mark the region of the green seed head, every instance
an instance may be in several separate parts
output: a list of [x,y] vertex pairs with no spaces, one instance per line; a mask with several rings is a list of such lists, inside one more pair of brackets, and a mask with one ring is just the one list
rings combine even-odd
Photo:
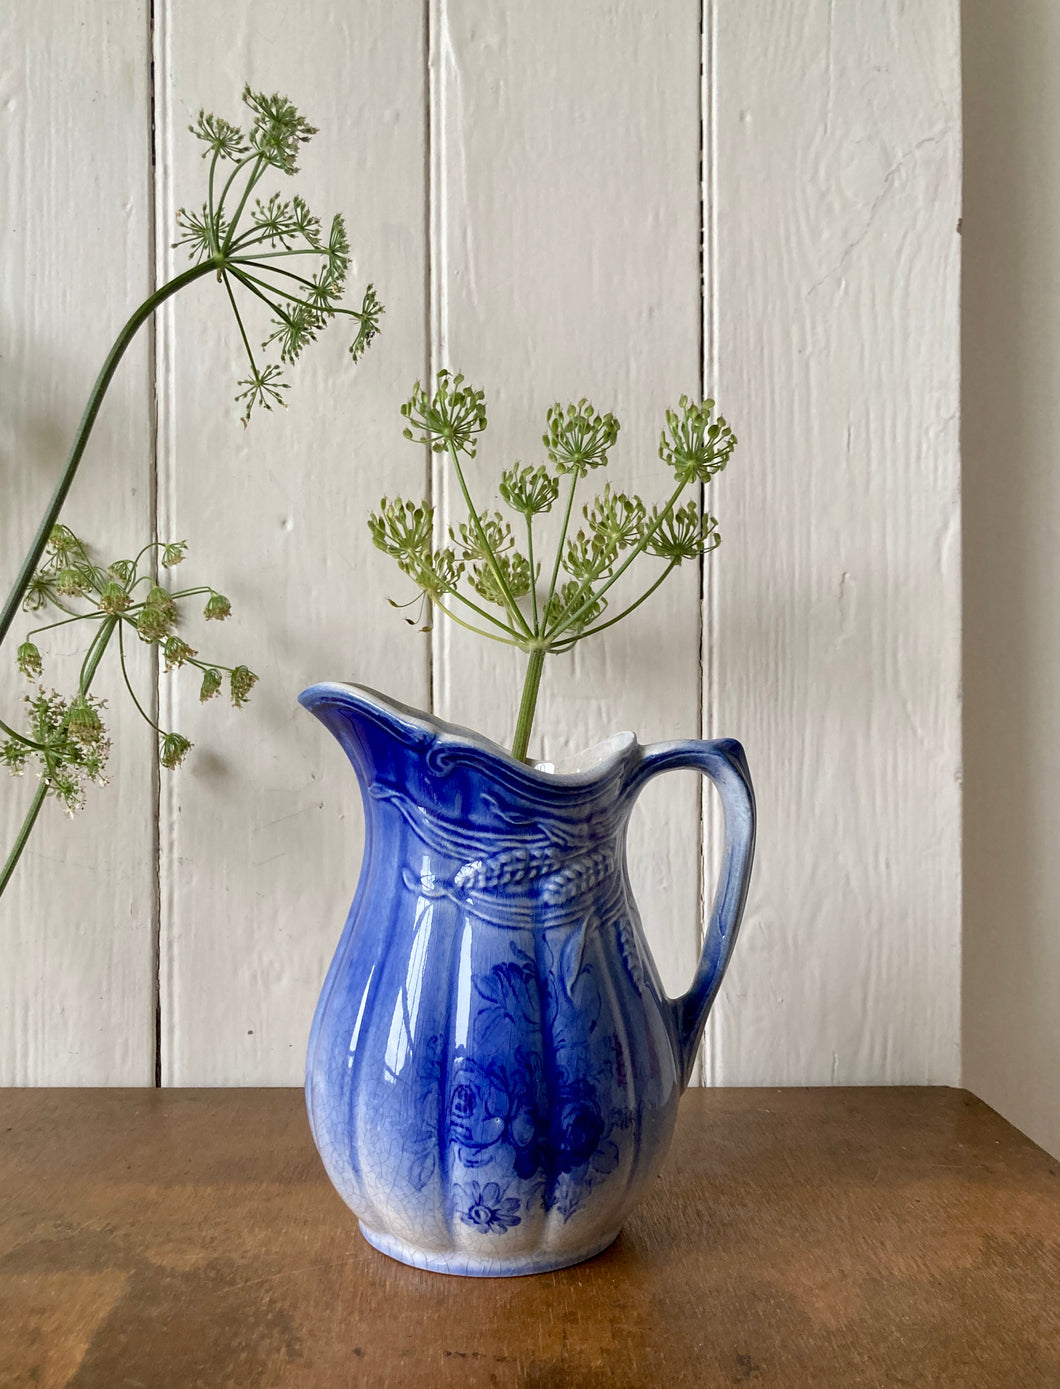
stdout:
[[39,677],[42,671],[42,661],[40,651],[34,643],[27,640],[18,647],[17,654],[17,665],[20,672],[28,678],[33,679]]
[[251,690],[258,680],[258,676],[251,671],[245,666],[238,666],[230,672],[230,692],[233,705],[240,708],[247,700]]
[[615,442],[620,428],[618,419],[610,413],[600,415],[584,397],[576,404],[569,404],[565,410],[557,401],[547,412],[548,429],[542,438],[550,459],[559,472],[576,474],[582,478],[589,468],[606,466],[608,452]]
[[200,692],[200,702],[206,702],[218,694],[222,685],[222,675],[219,669],[210,668],[204,671]]
[[119,615],[130,607],[132,601],[128,593],[121,583],[112,580],[104,585],[99,597],[99,605],[102,611],[108,615],[113,616]]
[[231,604],[227,597],[219,593],[211,591],[203,610],[206,620],[223,620],[229,617],[231,613]]
[[188,739],[178,733],[173,732],[162,735],[159,755],[160,765],[170,770],[176,769],[181,763],[193,745]]
[[686,396],[681,396],[678,411],[666,410],[666,425],[660,436],[659,457],[674,469],[677,480],[686,484],[694,481],[705,482],[725,467],[736,445],[736,439],[724,417],[713,415],[715,404],[712,399],[696,404]]

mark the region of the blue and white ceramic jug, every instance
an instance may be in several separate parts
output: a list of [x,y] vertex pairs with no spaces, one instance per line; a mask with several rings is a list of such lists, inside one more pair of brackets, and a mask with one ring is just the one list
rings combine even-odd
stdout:
[[[619,734],[580,759],[579,769],[559,774],[517,763],[497,745],[359,687],[321,683],[300,699],[340,740],[361,782],[365,809],[365,851],[358,891],[317,1007],[307,1059],[307,1102],[314,1137],[328,1172],[371,1245],[400,1260],[430,1270],[473,1275],[516,1275],[560,1268],[591,1257],[609,1245],[665,1156],[703,1026],[731,953],[745,898],[753,853],[754,801],[742,749],[734,740],[638,745],[632,734]],[[626,872],[625,835],[635,799],[649,778],[665,769],[697,767],[718,786],[725,811],[726,839],[720,881],[701,960],[689,993],[668,1000],[646,944]]]

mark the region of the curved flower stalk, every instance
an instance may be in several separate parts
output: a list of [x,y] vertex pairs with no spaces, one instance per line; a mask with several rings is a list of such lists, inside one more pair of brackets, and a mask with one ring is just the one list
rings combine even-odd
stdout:
[[[645,602],[680,563],[710,553],[720,541],[716,519],[698,505],[698,492],[682,501],[689,489],[706,483],[726,466],[737,440],[712,400],[697,403],[682,395],[676,410],[667,410],[657,453],[672,474],[673,488],[667,500],[649,509],[641,498],[612,488],[610,483],[581,509],[581,522],[575,522],[576,489],[592,470],[605,468],[621,427],[613,414],[601,414],[586,400],[548,408],[543,438],[548,464],[515,464],[501,472],[499,494],[525,536],[525,548],[520,548],[508,518],[475,506],[461,461],[473,459],[487,422],[484,394],[448,371],[441,371],[431,397],[418,382],[402,410],[405,437],[449,456],[467,511],[467,521],[449,528],[449,544],[435,546],[435,511],[429,503],[384,498],[368,522],[374,544],[392,557],[434,606],[468,630],[526,651],[528,662],[512,750],[515,758],[525,758],[534,716],[545,654],[570,650],[577,643],[616,624]],[[648,585],[616,614],[605,618],[612,588],[642,555],[660,562]],[[560,531],[552,562],[543,572],[535,551],[534,521],[561,502]]]
[[138,712],[156,733],[159,764],[171,770],[179,766],[193,745],[182,733],[161,728],[150,715],[133,687],[126,659],[126,644],[134,640],[156,647],[167,672],[184,667],[197,670],[200,678],[200,699],[204,702],[219,694],[226,682],[233,706],[243,707],[258,677],[243,664],[233,667],[204,659],[178,632],[189,604],[198,600],[205,620],[223,620],[231,614],[229,599],[208,586],[165,588],[152,576],[156,557],[167,571],[183,561],[186,542],[150,543],[131,560],[116,560],[104,568],[94,562],[83,542],[61,523],[53,529],[43,562],[31,582],[25,605],[30,610],[54,609],[65,615],[32,629],[17,649],[17,668],[32,682],[43,675],[43,658],[35,637],[54,629],[76,623],[89,623],[92,633],[80,671],[76,695],[69,700],[39,684],[36,695],[26,695],[27,720],[21,732],[0,719],[0,764],[19,777],[31,766],[39,779],[36,793],[22,827],[0,873],[0,894],[6,889],[47,795],[54,795],[70,816],[83,807],[87,781],[106,784],[106,765],[111,746],[103,716],[106,704],[89,691],[107,649],[116,645],[122,680]]
[[[247,86],[241,96],[250,118],[246,131],[205,111],[189,129],[205,146],[202,157],[209,161],[205,197],[198,211],[181,208],[177,215],[180,238],[174,245],[187,247],[193,265],[164,284],[135,309],[119,333],[94,384],[64,470],[0,616],[0,644],[4,640],[38,566],[76,473],[104,398],[122,356],[140,328],[163,302],[199,279],[214,276],[232,310],[248,362],[248,375],[238,382],[245,426],[255,405],[267,409],[284,404],[284,372],[329,321],[342,315],[357,325],[349,353],[356,362],[376,335],[383,310],[370,283],[357,310],[341,304],[350,260],[344,219],[336,214],[327,232],[297,193],[287,201],[275,192],[263,201],[262,181],[270,174],[296,175],[299,150],[316,132],[286,97],[254,92]],[[263,303],[271,314],[271,331],[257,351],[252,348],[243,308]],[[265,360],[268,353],[279,356],[279,362]]]
[[[295,176],[300,148],[317,132],[285,96],[252,91],[248,85],[241,95],[248,116],[244,129],[203,110],[189,130],[202,144],[207,167],[203,200],[198,210],[179,209],[177,246],[186,248],[193,264],[161,286],[133,311],[114,341],[92,389],[61,476],[0,615],[0,645],[20,608],[58,607],[66,616],[36,631],[78,620],[94,626],[73,700],[43,689],[28,699],[30,720],[22,733],[0,720],[0,762],[19,775],[32,763],[40,775],[37,792],[0,875],[0,894],[5,889],[49,791],[71,812],[82,805],[86,780],[103,781],[109,745],[100,713],[105,704],[89,692],[99,663],[115,636],[125,684],[138,709],[157,731],[161,765],[176,768],[192,746],[181,734],[157,728],[132,689],[125,663],[125,642],[134,636],[159,647],[167,670],[188,664],[202,672],[201,698],[213,697],[227,680],[233,703],[242,705],[257,677],[246,668],[207,663],[174,631],[183,602],[206,594],[205,618],[224,618],[230,610],[227,599],[207,588],[167,590],[153,579],[155,553],[165,569],[182,559],[185,544],[146,544],[133,561],[119,561],[102,570],[90,560],[87,547],[58,521],[109,386],[129,343],[162,303],[199,279],[213,278],[232,311],[247,360],[247,375],[237,383],[244,427],[254,409],[285,405],[285,371],[333,318],[351,319],[355,332],[349,350],[356,363],[377,334],[383,309],[369,283],[356,310],[342,304],[350,261],[345,221],[336,214],[326,229],[298,193],[288,197],[264,187],[269,175]],[[18,649],[18,665],[31,680],[41,673],[42,661],[31,632]],[[263,304],[271,317],[266,335],[258,348],[252,347],[247,309],[257,314]]]

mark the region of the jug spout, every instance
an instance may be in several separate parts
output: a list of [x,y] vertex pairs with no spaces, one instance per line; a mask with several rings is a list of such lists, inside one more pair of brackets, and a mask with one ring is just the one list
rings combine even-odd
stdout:
[[325,682],[311,686],[299,696],[299,702],[329,729],[345,750],[364,787],[376,781],[411,789],[414,782],[417,792],[430,795],[437,791],[436,780],[451,770],[450,753],[456,761],[481,770],[505,764],[518,767],[503,748],[474,731],[448,723],[403,704],[368,687],[342,682]]
[[433,738],[434,732],[417,712],[366,687],[340,682],[322,682],[309,687],[300,694],[299,703],[321,721],[338,740],[363,781],[370,781],[379,762],[387,760],[386,748],[414,749],[420,745],[426,746]]

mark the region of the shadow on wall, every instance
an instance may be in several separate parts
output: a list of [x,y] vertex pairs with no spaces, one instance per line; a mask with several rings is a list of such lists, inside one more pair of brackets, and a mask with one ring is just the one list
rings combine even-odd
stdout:
[[1029,0],[1011,7],[992,0],[963,0],[964,164],[962,307],[962,387],[964,650],[964,898],[963,1043],[964,1083],[1046,1148],[1060,1156],[1060,705],[1060,122],[1060,7],[1052,0]]

